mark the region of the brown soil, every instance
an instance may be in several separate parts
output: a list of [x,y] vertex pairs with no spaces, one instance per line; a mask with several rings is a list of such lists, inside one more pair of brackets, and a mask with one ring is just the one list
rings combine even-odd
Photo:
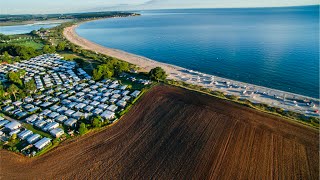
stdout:
[[26,158],[4,150],[0,151],[1,160],[0,179],[99,179],[220,179],[319,179],[319,143],[317,130],[311,129],[289,121],[252,110],[229,102],[186,90],[165,86],[158,86],[146,94],[130,112],[115,125],[103,131],[86,135],[80,138],[64,143],[54,150],[38,158]]

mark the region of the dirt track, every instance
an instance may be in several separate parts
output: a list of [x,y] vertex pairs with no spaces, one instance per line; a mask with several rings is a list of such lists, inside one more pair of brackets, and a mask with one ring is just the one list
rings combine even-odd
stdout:
[[50,179],[54,178],[61,179],[95,179],[99,178],[108,179],[233,179],[319,179],[318,135],[317,131],[293,123],[289,123],[285,120],[254,111],[250,109],[204,95],[172,87],[162,86],[155,88],[144,96],[140,101],[119,123],[99,133],[87,135],[74,141],[65,143],[54,150],[38,158],[30,159],[19,156],[4,150],[0,151],[1,160],[0,176],[4,179],[29,179],[33,178]]

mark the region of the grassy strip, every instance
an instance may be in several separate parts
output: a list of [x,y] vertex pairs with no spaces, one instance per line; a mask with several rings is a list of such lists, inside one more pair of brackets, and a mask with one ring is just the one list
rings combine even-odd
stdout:
[[34,133],[41,135],[43,137],[45,137],[52,138],[50,134],[44,132],[36,129],[31,125],[26,123],[23,123],[23,125],[26,129],[30,130]]
[[51,141],[50,145],[47,146],[43,149],[36,153],[37,154],[33,157],[40,156],[51,150],[59,145],[59,143],[52,143]]

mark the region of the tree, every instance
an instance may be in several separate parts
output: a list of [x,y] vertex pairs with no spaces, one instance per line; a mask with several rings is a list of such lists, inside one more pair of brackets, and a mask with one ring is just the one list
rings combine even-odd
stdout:
[[37,31],[36,30],[32,30],[31,33],[31,35],[35,35],[33,36],[37,35]]
[[33,94],[31,93],[35,92],[36,88],[36,85],[34,79],[31,80],[27,82],[25,82],[24,87],[25,90],[28,95]]
[[103,75],[102,72],[101,70],[100,72],[100,70],[96,68],[96,69],[93,70],[93,79],[96,80],[96,81],[101,79]]
[[11,138],[10,136],[10,141],[12,141],[16,139],[17,138],[17,134],[12,134]]
[[102,118],[99,116],[97,117],[95,117],[92,122],[93,127],[98,128],[96,127],[101,127],[102,125],[102,120],[101,122]]
[[59,42],[56,49],[58,51],[64,51],[66,46],[66,42],[62,41],[64,42]]
[[116,64],[115,65],[116,72],[119,76],[122,72],[129,71],[129,64],[127,62],[123,62],[118,60]]
[[8,73],[8,77],[9,81],[10,81],[19,85],[20,86],[22,86],[22,81],[20,77],[21,77],[22,72],[17,71],[19,72],[17,72],[11,71]]
[[18,56],[14,57],[13,61],[16,62],[20,62],[21,60],[22,59]]
[[5,51],[2,56],[1,60],[4,62],[11,62],[12,58],[11,57],[7,51]]
[[16,96],[17,92],[18,94],[20,90],[15,84],[11,84],[8,88],[7,90],[12,96],[13,94],[15,101],[17,99]]
[[160,81],[161,80],[165,80],[167,76],[166,72],[160,67],[156,67],[156,68],[150,70],[149,75],[150,78],[154,80]]
[[103,65],[99,65],[96,69],[93,70],[93,79],[95,80],[99,80],[103,77],[104,78],[110,78],[114,75],[114,71],[112,69],[112,65],[110,64],[101,64]]
[[81,123],[79,129],[79,134],[81,135],[85,134],[88,130],[85,124],[86,123]]
[[8,93],[6,92],[4,87],[0,81],[0,99],[7,99],[8,95]]
[[55,48],[54,46],[45,45],[43,48],[43,53],[47,54],[51,53],[54,53],[56,49]]

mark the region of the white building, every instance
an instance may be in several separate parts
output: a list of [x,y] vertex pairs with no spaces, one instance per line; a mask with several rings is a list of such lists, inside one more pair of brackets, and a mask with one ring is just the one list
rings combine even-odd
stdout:
[[52,130],[51,129],[50,134],[56,138],[57,138],[63,135],[64,133],[64,132],[61,128],[57,128]]
[[27,138],[27,142],[30,144],[34,143],[35,142],[40,139],[41,136],[38,134],[34,134],[32,135]]
[[50,144],[51,140],[50,138],[45,137],[43,138],[34,144],[35,147],[39,150],[43,149],[43,148],[49,144]]
[[20,123],[16,121],[13,121],[5,125],[5,128],[9,129],[11,131],[15,130],[21,127],[21,124]]

